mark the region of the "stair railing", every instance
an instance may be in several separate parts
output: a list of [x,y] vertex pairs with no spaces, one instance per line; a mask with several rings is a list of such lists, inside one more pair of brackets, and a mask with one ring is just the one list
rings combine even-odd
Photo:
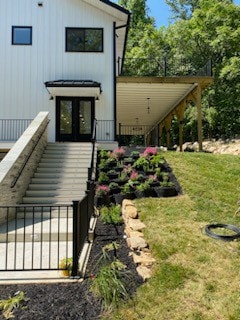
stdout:
[[92,144],[92,148],[91,161],[90,168],[88,168],[88,181],[91,181],[92,179],[92,177],[94,169],[94,161],[95,153],[96,137],[96,131],[97,123],[97,119],[94,119],[93,126],[92,136],[91,140]]

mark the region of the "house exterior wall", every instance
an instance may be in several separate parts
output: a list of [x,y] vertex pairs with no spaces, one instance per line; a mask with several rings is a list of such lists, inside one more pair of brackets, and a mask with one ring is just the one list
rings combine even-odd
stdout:
[[[38,6],[38,0],[0,0],[0,97],[0,119],[12,118],[17,119],[33,118],[41,111],[48,111],[50,120],[49,129],[49,141],[55,141],[55,118],[56,100],[49,100],[50,96],[44,84],[45,82],[59,79],[90,80],[100,82],[103,90],[99,100],[95,104],[95,117],[99,120],[114,120],[114,82],[113,59],[113,43],[114,39],[113,30],[113,17],[81,0],[61,0],[41,1],[44,6]],[[104,28],[104,49],[102,53],[95,53],[65,52],[65,27]],[[32,45],[12,45],[12,26],[32,26]]]

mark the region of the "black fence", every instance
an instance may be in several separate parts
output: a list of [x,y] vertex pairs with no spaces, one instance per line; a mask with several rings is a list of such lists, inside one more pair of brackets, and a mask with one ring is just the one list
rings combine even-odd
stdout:
[[18,139],[26,129],[29,125],[31,123],[32,119],[0,119],[0,141],[17,141]]
[[210,60],[197,66],[193,65],[192,61],[184,59],[177,59],[174,57],[157,58],[152,57],[148,58],[136,58],[138,59],[130,58],[125,58],[123,66],[123,60],[119,57],[117,62],[118,68],[118,75],[125,76],[156,76],[160,77],[189,76],[212,76],[212,61]]
[[34,205],[0,206],[0,217],[2,221],[6,220],[0,224],[0,271],[18,271],[59,270],[67,268],[67,264],[60,266],[59,263],[63,260],[72,259],[72,276],[78,276],[78,262],[80,254],[86,240],[88,240],[88,234],[91,217],[94,211],[94,183],[91,182],[84,198],[80,201],[74,201],[72,205]]

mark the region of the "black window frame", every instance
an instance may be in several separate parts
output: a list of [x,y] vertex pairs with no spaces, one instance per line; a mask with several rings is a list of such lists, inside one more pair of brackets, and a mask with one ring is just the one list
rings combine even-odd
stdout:
[[[68,52],[80,52],[85,53],[83,52],[90,53],[100,53],[104,52],[104,30],[103,28],[99,28],[93,27],[95,28],[79,27],[66,27],[65,30],[65,51]],[[83,42],[83,46],[84,46],[83,50],[72,50],[69,48],[68,41],[68,31],[71,30],[80,30],[84,32],[84,40],[86,36],[86,31],[97,30],[101,31],[101,50],[86,50],[85,45],[85,39]]]
[[[12,45],[27,45],[31,46],[32,44],[32,26],[12,26]],[[14,33],[15,29],[29,29],[30,31],[30,38],[29,40],[31,41],[27,42],[21,43],[19,41],[19,43],[15,41],[14,40]]]

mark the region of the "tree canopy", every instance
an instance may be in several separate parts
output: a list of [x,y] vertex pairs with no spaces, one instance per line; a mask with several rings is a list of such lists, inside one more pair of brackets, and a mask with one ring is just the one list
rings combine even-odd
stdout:
[[[205,93],[203,99],[204,129],[205,137],[233,137],[240,134],[240,27],[240,6],[236,5],[230,0],[165,0],[172,10],[174,17],[174,22],[167,28],[162,27],[157,29],[153,18],[148,16],[148,9],[146,5],[146,0],[119,0],[119,4],[124,6],[132,12],[132,18],[126,56],[126,74],[158,76],[162,60],[166,57],[182,66],[185,73],[196,70],[202,66],[210,59],[213,61],[214,83]],[[187,111],[186,128],[196,125],[195,113]]]

